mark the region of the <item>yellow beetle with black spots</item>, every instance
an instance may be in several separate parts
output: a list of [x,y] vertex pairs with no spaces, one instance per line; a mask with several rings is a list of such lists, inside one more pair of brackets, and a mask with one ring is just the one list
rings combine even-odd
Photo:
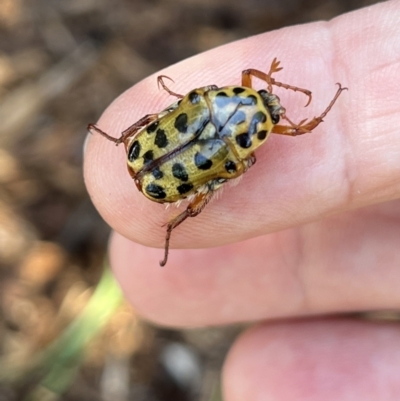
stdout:
[[[157,77],[159,83],[169,94],[181,99],[159,113],[146,115],[122,133],[119,139],[110,136],[95,125],[89,124],[88,131],[95,131],[117,144],[124,143],[127,154],[128,169],[138,189],[150,200],[161,203],[175,203],[187,198],[189,203],[186,209],[168,223],[165,244],[165,256],[159,265],[164,266],[167,261],[171,232],[188,217],[193,217],[199,214],[217,191],[225,183],[240,176],[248,170],[256,161],[254,151],[266,141],[271,133],[294,136],[309,133],[319,125],[330,110],[344,88],[340,86],[331,102],[321,115],[308,121],[304,120],[298,124],[292,123],[288,118],[278,96],[272,93],[272,85],[302,92],[309,97],[308,105],[312,99],[310,91],[276,81],[271,75],[282,69],[274,58],[268,73],[253,69],[243,70],[241,86],[218,87],[214,85],[207,86],[193,90],[185,96],[172,92],[165,84],[162,76]],[[252,88],[251,77],[259,78],[267,83],[267,88],[258,91]],[[287,121],[289,125],[278,125],[282,118]]]

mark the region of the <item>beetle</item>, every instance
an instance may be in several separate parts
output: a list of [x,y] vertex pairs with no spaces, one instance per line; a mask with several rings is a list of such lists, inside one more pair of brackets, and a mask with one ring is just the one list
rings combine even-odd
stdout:
[[[160,203],[179,203],[185,199],[189,202],[185,210],[168,222],[165,237],[164,257],[159,265],[164,266],[168,259],[170,237],[173,230],[189,217],[197,216],[226,182],[241,177],[256,161],[254,151],[266,142],[271,133],[283,135],[296,136],[312,132],[324,119],[344,89],[339,83],[337,92],[326,108],[318,117],[295,124],[287,117],[285,108],[281,105],[279,97],[273,93],[273,86],[304,93],[308,98],[307,107],[312,99],[312,93],[308,90],[276,81],[271,75],[283,69],[276,57],[272,62],[268,73],[253,69],[242,70],[240,86],[227,86],[219,88],[215,85],[209,85],[192,90],[185,96],[171,91],[164,82],[166,76],[162,75],[157,78],[158,84],[171,95],[179,99],[161,112],[146,115],[124,131],[119,138],[114,138],[92,123],[88,125],[89,132],[96,132],[118,145],[124,143],[127,156],[127,168],[139,191],[152,201]],[[252,87],[252,78],[258,78],[267,84],[266,89],[257,90]],[[278,124],[283,118],[288,124]]]

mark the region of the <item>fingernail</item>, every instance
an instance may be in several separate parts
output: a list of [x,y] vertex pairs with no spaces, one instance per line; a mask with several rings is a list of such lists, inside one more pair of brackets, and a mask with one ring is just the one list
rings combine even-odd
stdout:
[[93,135],[89,132],[88,132],[84,141],[83,146],[83,154],[85,155],[89,141],[90,141],[90,137]]

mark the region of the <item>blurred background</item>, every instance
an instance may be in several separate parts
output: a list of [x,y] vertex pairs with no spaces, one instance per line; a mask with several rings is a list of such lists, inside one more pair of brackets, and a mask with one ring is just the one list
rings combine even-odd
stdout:
[[132,308],[125,304],[117,286],[103,265],[109,229],[93,208],[84,187],[82,175],[82,148],[88,123],[96,121],[104,109],[115,97],[144,77],[170,64],[227,42],[289,25],[329,18],[377,2],[372,0],[253,0],[238,2],[226,0],[0,0],[0,268],[1,302],[0,325],[0,400],[64,400],[163,401],[220,400],[219,375],[225,354],[242,327],[232,327],[178,331],[157,328],[141,320]]

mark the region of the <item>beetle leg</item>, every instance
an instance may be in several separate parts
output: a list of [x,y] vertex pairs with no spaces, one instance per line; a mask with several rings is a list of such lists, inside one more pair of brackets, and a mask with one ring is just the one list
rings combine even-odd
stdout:
[[134,135],[142,128],[158,118],[158,114],[150,114],[143,117],[121,133],[121,136],[118,138],[113,137],[108,134],[100,129],[97,125],[93,124],[89,124],[87,128],[92,135],[92,130],[100,134],[117,145],[124,142],[129,138],[130,138]]
[[248,158],[243,161],[243,162],[245,165],[244,172],[245,172],[256,163],[256,157],[254,153],[251,153]]
[[215,191],[210,191],[206,194],[200,193],[196,194],[194,198],[185,211],[180,214],[173,219],[167,224],[167,228],[165,240],[165,248],[164,259],[160,262],[160,266],[165,266],[166,262],[167,264],[169,249],[169,244],[172,230],[178,226],[189,217],[194,217],[201,213],[201,212],[211,199]]
[[158,85],[161,85],[164,90],[172,96],[174,96],[178,98],[182,98],[185,96],[176,93],[170,90],[165,84],[163,79],[166,78],[174,82],[170,77],[163,75],[161,75],[157,77],[157,81]]
[[[268,86],[268,90],[271,94],[272,90],[272,82],[270,81],[274,79],[270,76],[274,73],[279,71],[283,69],[282,67],[279,67],[280,63],[275,57],[272,62],[268,73],[266,74],[258,70],[253,69],[249,69],[242,71],[242,85],[245,86],[252,87],[251,80],[251,75],[253,75],[267,82]],[[258,76],[262,74],[262,77]]]
[[272,78],[272,74],[281,70],[282,70],[282,67],[279,67],[280,63],[275,57],[271,64],[269,72],[265,73],[259,70],[253,69],[247,69],[242,72],[242,86],[248,87],[252,88],[252,84],[251,77],[255,77],[266,82],[268,85],[267,89],[269,93],[272,93],[272,85],[284,88],[289,90],[298,91],[304,93],[309,99],[305,107],[309,105],[312,99],[312,94],[309,90],[279,82]]
[[296,136],[308,133],[315,129],[323,120],[323,118],[327,115],[342,92],[343,90],[347,90],[347,88],[343,88],[338,82],[339,87],[334,97],[331,101],[327,107],[319,117],[315,117],[307,122],[307,120],[303,120],[298,124],[293,123],[289,118],[284,115],[281,117],[289,121],[290,126],[279,125],[275,125],[272,130],[273,133],[279,134],[283,135]]

